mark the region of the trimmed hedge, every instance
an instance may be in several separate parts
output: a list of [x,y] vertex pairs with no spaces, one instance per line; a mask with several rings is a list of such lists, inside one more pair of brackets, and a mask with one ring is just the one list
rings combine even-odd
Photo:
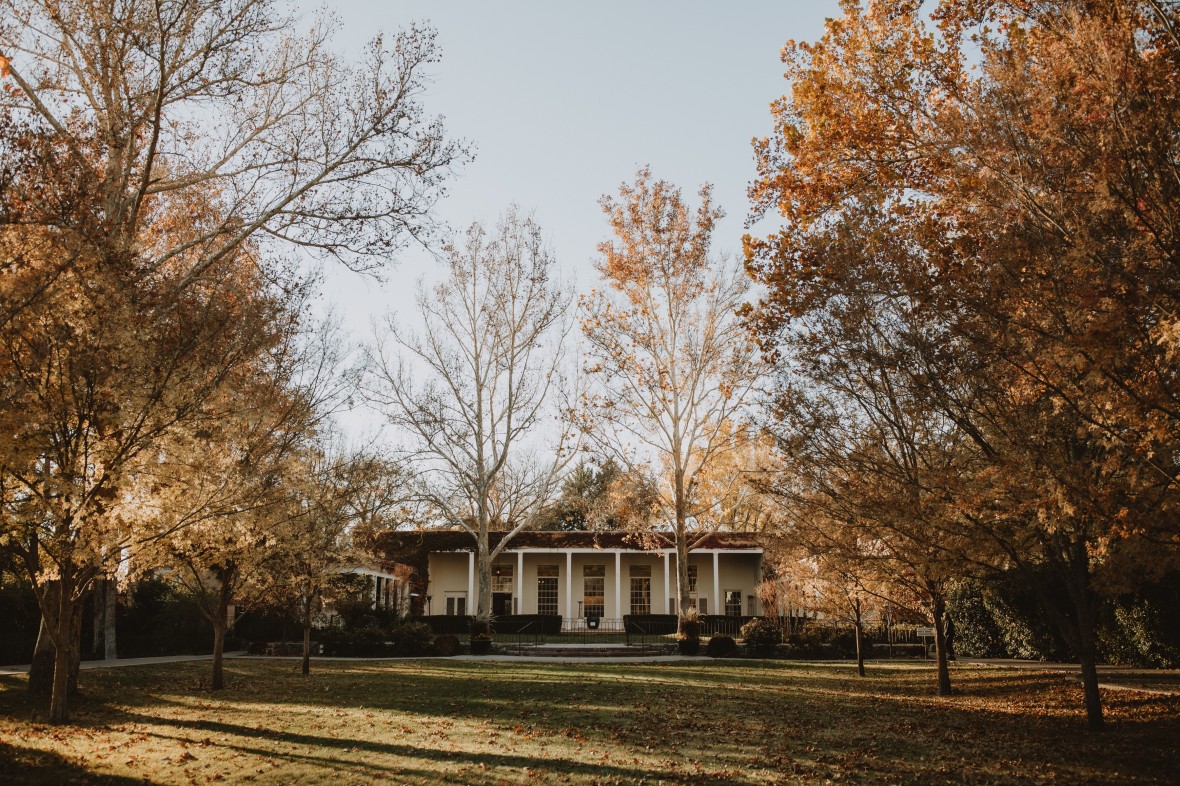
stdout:
[[533,634],[556,635],[560,633],[563,619],[561,615],[542,615],[536,614],[530,615],[522,614],[520,615],[508,615],[497,617],[492,624],[493,634],[515,635],[520,634]]
[[351,630],[345,628],[333,627],[320,630],[316,636],[323,643],[324,655],[344,657],[413,657],[433,654],[435,638],[429,627],[419,622],[406,622],[388,629],[372,626]]
[[435,654],[445,657],[450,657],[458,654],[461,650],[461,644],[458,638],[448,634],[436,637],[434,644]]
[[729,636],[713,636],[709,641],[706,650],[706,654],[711,657],[718,658],[724,658],[733,657],[737,652],[737,645],[735,640]]

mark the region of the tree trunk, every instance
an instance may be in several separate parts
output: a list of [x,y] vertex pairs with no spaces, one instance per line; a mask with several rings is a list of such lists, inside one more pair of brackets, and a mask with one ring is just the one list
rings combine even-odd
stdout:
[[476,615],[485,619],[490,618],[492,607],[491,564],[490,551],[486,541],[478,545],[476,563],[477,581],[477,592],[478,602],[476,606]]
[[69,721],[68,704],[70,673],[73,661],[73,649],[69,645],[56,647],[54,655],[53,682],[51,694],[49,722],[53,724],[63,724]]
[[938,694],[942,696],[948,696],[952,694],[952,689],[947,658],[945,635],[945,601],[940,594],[935,593],[932,606],[933,626],[937,666]]
[[677,562],[677,574],[678,634],[685,634],[684,617],[690,606],[690,594],[688,572],[688,548],[686,526],[684,520],[677,520],[675,542]]
[[1072,562],[1070,574],[1069,593],[1074,606],[1074,618],[1076,625],[1074,640],[1076,652],[1081,670],[1087,725],[1090,731],[1101,731],[1104,727],[1103,711],[1098,682],[1097,663],[1097,642],[1094,594],[1090,584],[1089,557],[1084,543],[1076,541],[1071,551]]
[[39,627],[39,631],[31,663],[28,682],[28,690],[30,694],[40,696],[49,697],[52,692],[55,648],[45,623],[43,615]]
[[310,608],[311,602],[307,601],[305,605],[303,624],[303,648],[301,669],[301,673],[306,676],[310,674],[310,657],[311,629],[312,629]]
[[857,662],[857,670],[860,677],[866,676],[862,645],[862,627],[859,621],[855,624],[855,635]]
[[220,622],[214,622],[213,666],[211,690],[221,690],[224,686],[223,655],[226,627],[224,616]]
[[861,611],[859,598],[855,607],[855,640],[858,675],[862,678],[866,676],[863,653],[863,637]]
[[67,689],[70,696],[77,695],[79,690],[79,683],[81,656],[81,634],[83,610],[82,601],[75,602],[71,618],[70,641],[75,644],[71,649],[71,659]]
[[1088,729],[1092,731],[1101,731],[1104,727],[1104,719],[1098,680],[1096,650],[1093,639],[1093,635],[1086,636],[1083,630],[1083,635],[1086,639],[1079,652],[1079,661],[1081,670]]
[[233,573],[223,574],[223,580],[218,590],[217,612],[214,616],[213,622],[214,634],[213,657],[213,672],[211,684],[211,690],[221,690],[224,686],[223,653],[226,634],[228,627],[228,612],[229,602],[233,593]]
[[1029,572],[1040,599],[1044,611],[1054,622],[1078,661],[1080,667],[1088,729],[1098,732],[1104,728],[1103,712],[1098,684],[1094,594],[1090,584],[1090,571],[1089,554],[1084,538],[1074,535],[1070,541],[1053,543],[1053,549],[1044,549],[1057,559],[1051,565],[1057,569],[1068,593],[1073,612],[1062,607],[1052,593],[1046,590],[1043,578]]
[[104,621],[105,625],[104,636],[104,649],[103,656],[105,660],[117,660],[117,642],[116,638],[117,624],[118,592],[118,583],[116,577],[112,576],[106,580]]
[[81,603],[63,583],[58,594],[56,609],[56,619],[47,619],[50,634],[54,640],[54,656],[49,721],[54,724],[66,723],[69,719],[68,700],[72,687],[75,692],[77,688],[76,671],[80,656]]

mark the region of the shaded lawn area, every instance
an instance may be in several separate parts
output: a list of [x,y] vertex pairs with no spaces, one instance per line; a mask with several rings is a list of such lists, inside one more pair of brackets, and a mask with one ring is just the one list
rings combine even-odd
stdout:
[[933,695],[934,674],[926,664],[872,665],[868,679],[859,680],[849,665],[701,660],[634,665],[480,662],[445,660],[315,663],[309,679],[293,671],[291,661],[237,660],[227,661],[227,689],[215,695],[206,691],[209,663],[193,663],[84,672],[83,696],[74,703],[74,724],[57,728],[43,725],[44,709],[25,695],[25,676],[0,678],[0,783],[199,784],[217,782],[276,784],[724,783],[1174,783],[1180,770],[1180,698],[1105,691],[1110,729],[1099,736],[1084,731],[1080,688],[1060,675],[964,667],[952,672],[960,694],[945,699]]

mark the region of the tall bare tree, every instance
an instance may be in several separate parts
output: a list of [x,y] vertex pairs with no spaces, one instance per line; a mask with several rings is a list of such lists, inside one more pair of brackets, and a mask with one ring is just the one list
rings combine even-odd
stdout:
[[[476,223],[467,231],[464,244],[447,248],[447,277],[431,290],[420,289],[417,302],[426,326],[420,335],[405,331],[390,317],[385,324],[389,339],[402,350],[399,357],[384,339],[372,349],[370,398],[406,439],[404,461],[413,465],[418,478],[417,497],[427,503],[445,524],[468,532],[474,540],[478,567],[477,616],[491,615],[491,567],[494,559],[533,519],[553,494],[572,455],[570,436],[554,405],[563,363],[562,345],[570,329],[571,292],[554,280],[555,260],[536,222],[511,208],[492,231]],[[508,532],[493,548],[488,534],[497,528]]]
[[650,462],[660,479],[660,505],[664,519],[673,532],[677,551],[679,613],[684,614],[690,605],[687,556],[695,544],[694,531],[719,522],[718,495],[701,495],[702,480],[711,465],[740,446],[733,423],[741,419],[755,379],[756,354],[735,314],[747,298],[748,282],[734,262],[710,256],[713,228],[722,212],[712,206],[709,186],[702,188],[695,216],[677,188],[657,179],[645,167],[632,185],[622,184],[618,199],[607,196],[600,201],[616,237],[599,245],[602,257],[596,268],[607,287],[582,299],[582,328],[588,344],[587,369],[599,384],[583,409],[584,431],[602,452],[631,467]]
[[[424,68],[438,57],[431,29],[413,26],[387,40],[376,36],[355,65],[331,51],[332,22],[323,16],[306,26],[270,0],[198,0],[182,3],[118,2],[114,0],[10,0],[0,23],[0,54],[5,58],[1,104],[12,120],[0,129],[0,149],[7,151],[21,134],[34,132],[54,137],[70,164],[92,174],[94,198],[88,222],[69,212],[57,217],[64,228],[83,228],[106,256],[137,255],[149,271],[169,264],[187,267],[183,285],[249,238],[292,243],[335,258],[358,270],[382,265],[399,245],[428,228],[429,211],[451,166],[465,156],[462,146],[445,140],[441,123],[427,116],[418,102],[424,89]],[[195,196],[214,205],[188,237],[148,236],[154,203],[184,204]],[[32,197],[38,183],[30,178],[25,185]]]

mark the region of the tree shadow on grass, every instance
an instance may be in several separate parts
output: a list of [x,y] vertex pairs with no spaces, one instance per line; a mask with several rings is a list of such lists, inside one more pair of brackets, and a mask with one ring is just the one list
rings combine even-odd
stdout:
[[15,746],[0,740],[0,781],[9,786],[54,786],[65,783],[82,783],[97,786],[143,786],[152,782],[146,778],[106,775],[91,772],[56,753],[30,748]]
[[[288,756],[247,741],[265,739],[314,749],[289,755],[318,767],[335,767],[370,750],[377,757],[403,757],[407,766],[429,782],[432,761],[460,761],[459,767],[535,768],[578,778],[633,779],[648,774],[613,758],[613,754],[640,757],[646,764],[681,755],[680,745],[692,746],[692,755],[730,770],[771,765],[784,776],[831,777],[853,762],[867,778],[929,780],[939,762],[970,762],[962,774],[964,782],[1035,782],[1039,774],[1022,763],[1056,769],[1063,780],[1169,782],[1169,756],[1175,758],[1174,740],[1180,733],[1180,705],[1128,696],[1107,696],[1113,728],[1105,735],[1089,736],[1060,675],[963,670],[955,674],[959,696],[936,697],[932,669],[871,667],[868,679],[856,678],[838,664],[714,664],[706,661],[623,667],[603,664],[512,664],[432,660],[392,664],[372,662],[324,665],[307,678],[291,675],[285,665],[264,661],[234,661],[227,665],[231,688],[217,694],[194,690],[193,667],[172,667],[97,682],[110,705],[94,705],[94,722],[144,724],[239,736],[229,744],[250,755]],[[564,759],[496,751],[453,753],[428,739],[400,742],[339,739],[282,727],[299,722],[283,706],[299,713],[317,707],[383,713],[396,724],[442,717],[508,734],[521,724],[543,738],[585,737],[588,747],[612,751],[612,762],[591,760],[571,745]],[[224,721],[232,712],[259,719],[263,729]],[[453,782],[473,782],[485,776],[473,768]],[[346,737],[382,736],[376,730],[345,732]],[[354,764],[381,771],[381,760]],[[162,706],[178,719],[161,717]]]
[[[437,782],[471,783],[473,774],[456,775],[451,781],[430,765],[433,761],[479,768],[507,768],[513,770],[537,769],[552,773],[610,779],[636,779],[648,774],[643,770],[614,763],[593,763],[506,753],[456,751],[369,740],[333,737],[256,728],[210,720],[187,721],[132,713],[120,713],[120,721],[181,729],[219,735],[216,745],[218,749],[228,749],[265,758],[280,758],[353,773],[361,770],[376,774],[398,774],[404,776],[412,772]],[[323,749],[330,752],[320,755],[296,752],[283,752],[233,741],[232,737],[263,740],[274,743]],[[404,758],[423,762],[420,767],[386,766],[357,760],[354,754],[367,753]],[[154,732],[153,737],[192,744],[191,737]],[[501,776],[489,773],[488,778],[499,783]]]

